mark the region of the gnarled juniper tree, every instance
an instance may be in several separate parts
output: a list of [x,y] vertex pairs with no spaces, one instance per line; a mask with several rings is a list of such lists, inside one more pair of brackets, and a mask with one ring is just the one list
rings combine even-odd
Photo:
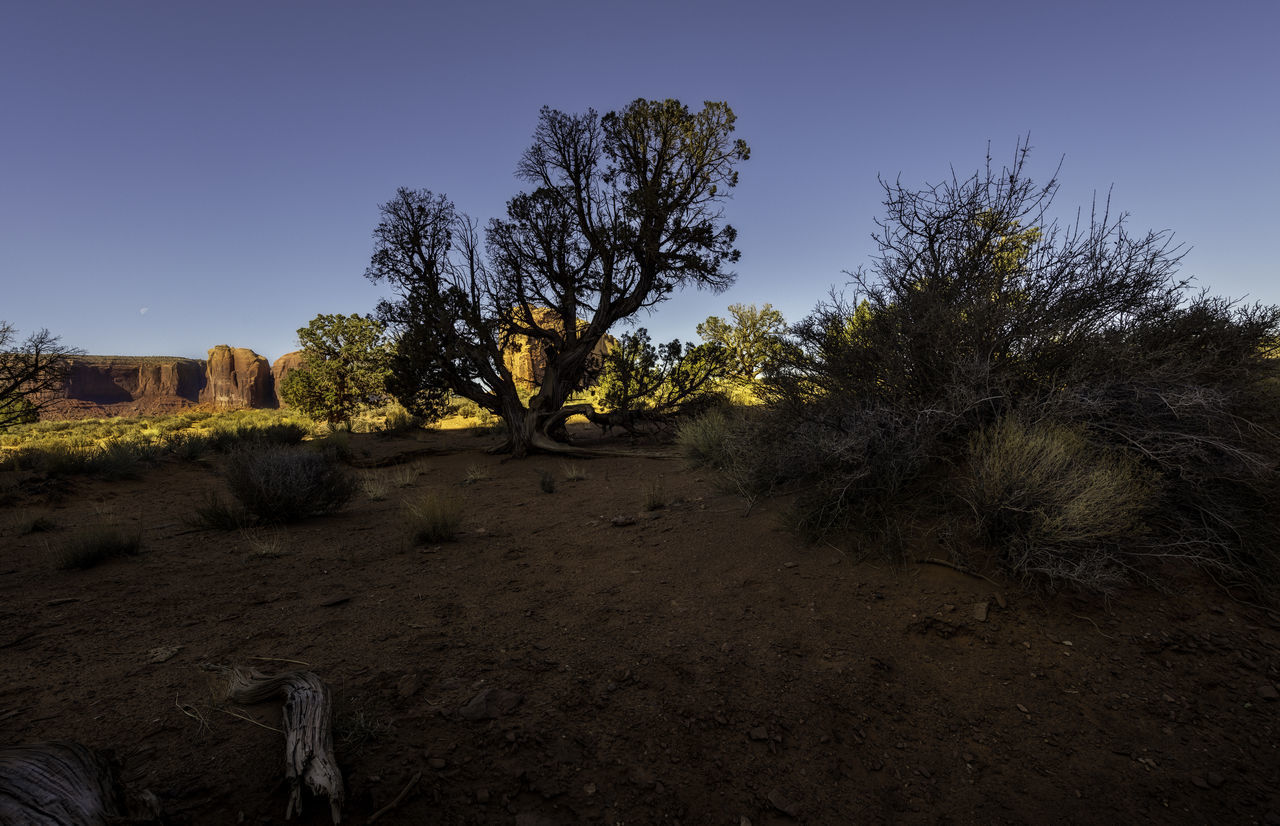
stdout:
[[[437,412],[449,391],[503,417],[509,434],[506,449],[520,457],[532,449],[559,451],[563,446],[552,437],[570,414],[595,412],[587,405],[565,405],[568,398],[599,365],[593,353],[612,325],[662,301],[685,286],[722,290],[735,278],[725,267],[738,259],[735,230],[722,221],[721,206],[738,179],[735,165],[750,155],[746,142],[732,138],[736,116],[724,102],[708,102],[696,113],[679,102],[638,99],[619,112],[572,114],[542,109],[532,143],[518,164],[518,176],[533,188],[509,200],[506,217],[489,221],[482,238],[479,222],[458,212],[447,196],[402,187],[381,209],[382,219],[374,231],[375,249],[366,277],[389,284],[396,296],[381,303],[378,311],[399,341],[390,388],[408,408],[422,414]],[[516,334],[542,345],[547,362],[538,390],[525,405],[503,357],[503,349]]]

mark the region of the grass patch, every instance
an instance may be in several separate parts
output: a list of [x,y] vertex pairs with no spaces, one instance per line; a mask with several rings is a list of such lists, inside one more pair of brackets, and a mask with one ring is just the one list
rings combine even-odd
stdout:
[[587,480],[589,477],[583,466],[572,463],[564,463],[561,468],[563,477],[565,481],[578,481]]
[[472,485],[484,481],[488,481],[492,478],[488,471],[484,466],[476,464],[470,464],[466,469],[464,478],[462,482],[463,485]]
[[431,544],[455,540],[461,524],[463,513],[462,503],[459,499],[437,491],[430,491],[418,500],[406,503],[406,521],[411,541],[416,544]]
[[208,492],[203,501],[195,506],[193,515],[189,522],[193,527],[227,531],[243,529],[250,520],[243,509],[230,505],[214,492]]
[[241,536],[250,549],[250,559],[274,559],[289,555],[285,535],[277,530],[264,531],[248,530],[243,530]]
[[358,484],[361,492],[371,501],[382,501],[386,499],[389,493],[391,485],[385,477],[375,474],[366,474],[360,477]]
[[141,551],[141,530],[127,531],[115,526],[102,525],[80,531],[70,537],[55,553],[55,562],[58,568],[64,570],[82,570],[91,568],[115,558],[138,555]]
[[662,509],[670,503],[670,499],[666,489],[664,477],[660,476],[658,478],[650,482],[646,488],[642,503],[644,510],[651,511]]

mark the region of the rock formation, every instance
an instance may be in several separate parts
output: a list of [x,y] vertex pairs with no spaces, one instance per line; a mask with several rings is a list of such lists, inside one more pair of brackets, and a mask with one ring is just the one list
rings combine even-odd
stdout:
[[302,366],[303,361],[301,351],[293,351],[280,356],[272,365],[272,376],[277,406],[282,407],[287,406],[281,396],[281,392],[285,378],[292,372]]
[[71,360],[67,379],[59,395],[44,412],[45,419],[168,414],[198,405],[222,409],[278,406],[272,372],[265,359],[251,350],[220,345],[210,350],[208,361],[174,357],[79,356]]
[[199,402],[221,410],[229,409],[274,407],[276,402],[271,369],[266,359],[248,348],[233,348],[227,345],[217,345],[209,350],[206,365],[207,381],[199,397]]
[[[546,347],[542,342],[522,335],[513,337],[504,351],[504,363],[511,372],[517,386],[526,389],[535,389],[541,385],[547,362]],[[561,328],[560,316],[552,309],[534,307],[532,311],[535,324],[543,328]],[[597,344],[592,353],[593,358],[601,359],[616,346],[617,342],[612,336],[605,335]],[[578,321],[580,328],[585,326],[586,322]]]

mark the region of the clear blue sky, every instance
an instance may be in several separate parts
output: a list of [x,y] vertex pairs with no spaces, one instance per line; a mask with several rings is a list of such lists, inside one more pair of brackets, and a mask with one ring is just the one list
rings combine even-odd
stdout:
[[1009,158],[1018,135],[1031,134],[1033,177],[1044,178],[1065,155],[1058,207],[1065,216],[1109,188],[1136,230],[1169,229],[1190,248],[1183,270],[1217,293],[1280,304],[1276,200],[1280,185],[1280,2],[1252,2],[958,2],[616,2],[320,2],[171,2],[9,2],[0,16],[0,314],[24,333],[44,326],[93,354],[202,356],[214,344],[250,347],[272,359],[296,346],[295,330],[318,313],[371,312],[382,291],[362,278],[380,205],[401,185],[447,193],[460,208],[487,221],[521,185],[512,174],[544,104],[567,111],[615,109],[638,97],[728,101],[753,152],[725,215],[739,230],[738,282],[727,294],[685,292],[642,321],[660,338],[694,338],[695,323],[734,302],[775,304],[793,322],[873,255],[873,218],[881,213],[877,174],[915,186],[979,166],[989,141],[998,160]]

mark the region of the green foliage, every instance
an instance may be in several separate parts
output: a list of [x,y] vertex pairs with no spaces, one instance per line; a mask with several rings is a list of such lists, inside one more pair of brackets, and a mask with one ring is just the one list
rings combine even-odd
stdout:
[[731,304],[728,309],[731,318],[728,322],[717,316],[710,316],[696,328],[697,334],[706,342],[723,348],[729,353],[725,372],[736,381],[750,385],[755,383],[782,361],[789,345],[786,339],[787,325],[781,313],[767,303],[760,308],[755,305]]
[[426,544],[453,541],[456,537],[462,522],[463,510],[461,501],[455,497],[438,491],[429,491],[421,499],[406,504],[406,521],[411,539],[414,543]]
[[723,376],[729,357],[728,350],[716,344],[690,345],[674,340],[666,344],[652,345],[646,328],[638,328],[634,334],[623,335],[618,344],[605,358],[596,393],[599,406],[610,412],[634,413],[645,412],[663,415],[676,414],[715,395],[715,380]]
[[320,314],[297,332],[302,349],[303,366],[288,375],[282,384],[281,395],[285,402],[311,416],[331,423],[344,422],[349,426],[358,408],[383,404],[387,398],[386,380],[390,373],[391,352],[385,339],[386,324],[376,319],[355,314],[349,316]]
[[346,472],[330,458],[316,451],[278,446],[239,448],[228,455],[225,471],[226,480],[231,492],[253,518],[263,523],[280,523],[300,520],[314,515],[335,512],[347,503],[355,491],[355,484]]

